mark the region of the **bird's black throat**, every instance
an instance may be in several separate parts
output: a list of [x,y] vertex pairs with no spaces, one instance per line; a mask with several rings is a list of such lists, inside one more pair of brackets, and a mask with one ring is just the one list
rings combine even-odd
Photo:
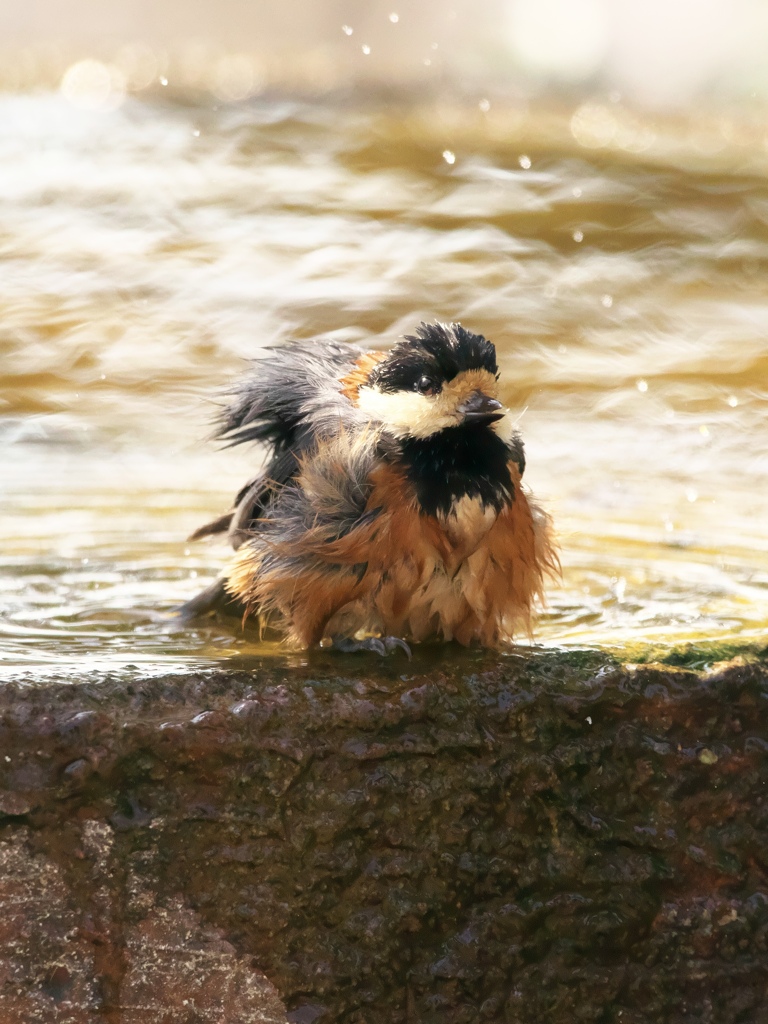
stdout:
[[399,441],[397,458],[414,487],[422,511],[427,514],[448,513],[455,502],[466,496],[481,499],[485,505],[492,507],[498,512],[514,498],[514,486],[508,466],[509,459],[514,459],[523,465],[522,445],[518,440],[511,448],[486,424],[465,424],[460,426],[448,428],[426,438],[404,438]]

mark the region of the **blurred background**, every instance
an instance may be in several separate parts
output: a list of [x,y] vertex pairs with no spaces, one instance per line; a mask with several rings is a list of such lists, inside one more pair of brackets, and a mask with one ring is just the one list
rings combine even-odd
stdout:
[[690,643],[701,663],[740,647],[764,643],[768,621],[768,62],[768,7],[757,0],[463,0],[452,3],[185,1],[105,3],[0,0],[0,673],[32,676],[170,670],[277,656],[281,648],[221,624],[178,629],[172,609],[215,576],[229,555],[223,546],[184,543],[192,529],[221,510],[259,462],[258,451],[218,451],[206,440],[217,396],[265,345],[318,336],[375,346],[390,344],[422,319],[458,320],[498,344],[505,400],[517,411],[529,458],[526,480],[557,520],[565,569],[538,621],[534,645],[611,648],[625,657],[647,657]]
[[75,75],[77,60],[98,59],[110,73],[114,103],[122,90],[138,91],[155,85],[162,74],[179,87],[208,89],[223,99],[242,99],[267,87],[298,88],[312,92],[367,82],[405,88],[435,89],[443,78],[462,89],[493,84],[531,96],[553,88],[587,87],[621,91],[629,100],[656,109],[680,109],[703,98],[740,102],[765,98],[768,87],[768,7],[760,0],[457,0],[449,3],[414,0],[393,4],[370,0],[271,0],[174,0],[95,3],[91,0],[35,0],[22,4],[5,2],[0,5],[3,82],[7,88],[56,86],[69,68],[65,91],[71,98],[97,103],[96,70],[91,66],[90,90],[85,68]]
[[[459,0],[446,3],[412,0],[394,4],[370,0],[220,0],[142,0],[94,4],[88,0],[35,0],[22,4],[4,1],[0,6],[3,83],[10,89],[59,84],[62,74],[70,70],[64,93],[85,102],[87,71],[73,72],[78,60],[97,59],[109,69],[114,103],[120,91],[147,89],[165,75],[178,87],[207,89],[225,100],[242,99],[269,86],[313,91],[373,82],[401,88],[437,89],[443,80],[462,90],[494,83],[532,97],[553,88],[618,90],[631,102],[662,109],[680,109],[704,99],[740,103],[764,99],[768,88],[768,7],[760,0]],[[96,70],[91,67],[90,103],[97,103]]]

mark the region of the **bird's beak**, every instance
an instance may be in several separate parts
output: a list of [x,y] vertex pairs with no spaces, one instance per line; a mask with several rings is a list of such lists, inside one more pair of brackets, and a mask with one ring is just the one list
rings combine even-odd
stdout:
[[463,417],[466,423],[489,423],[501,419],[505,414],[505,410],[500,402],[477,390],[463,403],[458,407],[458,411]]

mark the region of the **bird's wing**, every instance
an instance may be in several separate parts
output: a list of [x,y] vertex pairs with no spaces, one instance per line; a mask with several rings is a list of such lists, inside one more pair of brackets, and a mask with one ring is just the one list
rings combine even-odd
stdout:
[[264,443],[278,453],[289,448],[300,453],[315,444],[317,438],[337,435],[341,426],[360,416],[348,396],[342,392],[342,379],[348,376],[365,354],[360,349],[334,342],[313,342],[266,349],[263,357],[253,362],[251,372],[230,391],[230,401],[222,411],[215,435],[229,446],[255,441]]
[[266,505],[277,489],[283,486],[295,475],[297,464],[296,455],[290,450],[275,455],[269,464],[268,468],[249,480],[239,491],[230,510],[198,528],[187,539],[193,541],[217,534],[225,533],[233,548],[237,549],[251,533],[257,520],[262,514]]
[[189,539],[193,540],[226,532],[234,548],[239,548],[273,494],[295,476],[300,458],[321,438],[337,435],[342,423],[347,425],[359,415],[344,390],[346,378],[357,370],[368,355],[359,349],[334,342],[314,342],[267,349],[262,357],[253,361],[250,373],[229,391],[229,400],[219,414],[213,436],[230,446],[259,441],[267,448],[267,462],[263,471],[246,483],[236,496],[231,509],[195,530]]
[[296,477],[271,499],[266,514],[241,549],[227,575],[226,588],[229,594],[259,613],[281,617],[303,643],[311,644],[320,639],[324,625],[336,610],[351,599],[366,572],[365,560],[372,544],[380,509],[370,507],[371,473],[378,460],[378,431],[363,428],[359,431],[344,431],[327,440],[321,440],[309,455],[301,459]]
[[[358,426],[361,415],[343,389],[343,380],[360,368],[367,354],[355,347],[332,342],[311,342],[266,349],[264,355],[252,363],[250,373],[229,392],[229,400],[222,409],[213,436],[230,446],[259,441],[267,450],[267,462],[262,472],[248,481],[237,494],[230,510],[200,527],[189,537],[190,541],[225,532],[235,550],[252,536],[265,509],[296,476],[300,461],[323,438],[337,437],[342,430]],[[189,620],[214,610],[234,610],[241,614],[243,607],[225,593],[224,580],[220,579],[179,609],[182,617]]]

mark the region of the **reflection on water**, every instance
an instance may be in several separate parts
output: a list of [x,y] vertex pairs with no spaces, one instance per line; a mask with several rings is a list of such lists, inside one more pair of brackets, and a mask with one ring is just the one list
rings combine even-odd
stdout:
[[212,398],[264,344],[324,334],[351,341],[389,342],[424,318],[457,319],[492,338],[500,350],[506,400],[519,410],[529,458],[528,483],[553,511],[562,536],[564,577],[539,621],[536,638],[541,645],[616,645],[763,637],[768,623],[768,194],[764,140],[705,122],[658,126],[615,108],[520,112],[477,106],[381,113],[373,106],[262,100],[222,109],[189,101],[129,100],[112,113],[74,110],[56,95],[20,95],[3,98],[0,122],[0,459],[0,667],[40,674],[211,665],[250,655],[272,656],[281,649],[219,626],[178,630],[167,613],[216,574],[227,554],[223,547],[185,544],[187,533],[225,505],[259,458],[252,452],[215,452],[205,439]]

